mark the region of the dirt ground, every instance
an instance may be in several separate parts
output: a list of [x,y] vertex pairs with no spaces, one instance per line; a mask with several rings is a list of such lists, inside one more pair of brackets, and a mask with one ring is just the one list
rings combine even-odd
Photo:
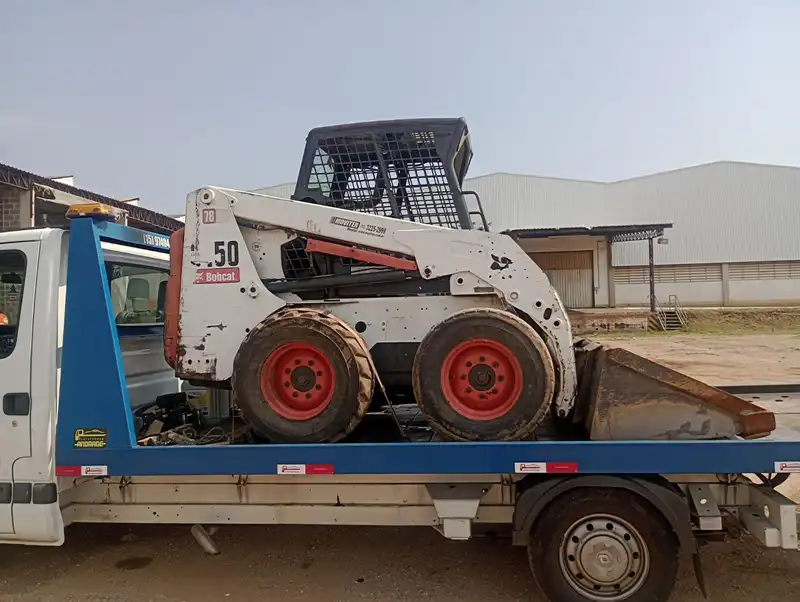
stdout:
[[695,333],[718,334],[761,334],[800,333],[800,307],[783,307],[781,308],[742,308],[690,309],[686,311],[690,330]]
[[[364,600],[387,601],[538,601],[528,571],[524,550],[510,547],[507,541],[481,540],[449,542],[431,529],[363,529],[344,527],[225,527],[215,537],[223,554],[207,557],[192,540],[187,527],[132,527],[80,525],[69,528],[65,547],[51,549],[0,547],[0,601],[33,602],[157,602],[254,601],[259,600],[325,602]],[[610,344],[624,346],[713,384],[800,381],[800,334],[757,335],[743,336],[678,335],[674,336],[614,337]],[[762,549],[749,537],[705,550],[703,557],[706,579],[713,599],[729,602],[787,602],[797,600],[800,589],[800,553]],[[698,602],[702,599],[689,566],[684,566],[673,602]],[[786,493],[800,501],[800,487],[792,481]]]
[[[477,540],[451,543],[429,528],[374,529],[290,527],[232,527],[221,530],[216,539],[223,551],[219,556],[205,556],[194,543],[185,527],[136,527],[133,542],[125,529],[114,527],[82,526],[70,530],[65,548],[42,550],[11,548],[0,549],[0,600],[20,602],[143,602],[281,601],[328,602],[372,601],[499,602],[540,601],[530,580],[524,550],[512,547],[505,541]],[[729,602],[787,602],[796,600],[800,579],[800,553],[760,550],[751,541],[740,540],[705,552],[705,575],[714,599]],[[689,566],[684,567],[673,600],[677,602],[699,602],[703,600]]]
[[675,334],[625,337],[620,335],[605,337],[598,335],[588,337],[613,346],[620,346],[712,385],[772,383],[776,384],[800,382],[800,333],[782,334],[745,334],[722,335],[700,334]]

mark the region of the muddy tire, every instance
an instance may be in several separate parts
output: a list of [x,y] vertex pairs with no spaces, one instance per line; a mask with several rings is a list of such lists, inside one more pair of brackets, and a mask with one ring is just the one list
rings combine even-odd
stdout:
[[415,397],[421,411],[436,431],[447,439],[470,441],[520,440],[530,437],[549,409],[554,395],[555,383],[553,363],[545,344],[533,328],[515,315],[497,309],[469,309],[457,313],[435,326],[422,341],[415,356],[412,377]]
[[633,493],[616,489],[587,488],[573,490],[555,499],[537,519],[529,536],[527,549],[530,567],[537,584],[546,598],[554,602],[585,602],[596,600],[615,602],[667,602],[675,585],[679,564],[679,546],[676,536],[663,516],[646,501]]
[[339,441],[348,435],[361,421],[372,399],[374,384],[374,374],[363,341],[351,327],[335,316],[308,309],[289,309],[269,318],[254,328],[245,340],[235,358],[232,379],[233,396],[245,419],[259,435],[273,442],[286,443],[315,443]]

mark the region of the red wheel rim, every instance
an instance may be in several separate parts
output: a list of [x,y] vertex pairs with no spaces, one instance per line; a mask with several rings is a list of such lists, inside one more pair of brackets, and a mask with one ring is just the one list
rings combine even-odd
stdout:
[[446,400],[455,411],[467,419],[478,421],[487,421],[496,419],[505,415],[514,407],[521,397],[523,380],[521,365],[510,349],[497,341],[482,339],[477,339],[464,342],[452,349],[446,357],[441,370],[441,380],[443,392]]
[[261,372],[261,392],[266,403],[279,415],[289,420],[307,420],[321,414],[331,402],[335,386],[335,377],[332,364],[322,352],[315,346],[303,343],[290,343],[281,346],[271,353],[263,364]]

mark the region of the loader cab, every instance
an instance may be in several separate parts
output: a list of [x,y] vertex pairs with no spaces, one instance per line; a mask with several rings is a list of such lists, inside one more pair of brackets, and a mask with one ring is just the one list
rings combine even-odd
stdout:
[[316,128],[309,133],[294,194],[291,199],[456,229],[489,229],[477,193],[461,190],[473,155],[467,124],[462,118],[452,119],[426,119],[368,122]]

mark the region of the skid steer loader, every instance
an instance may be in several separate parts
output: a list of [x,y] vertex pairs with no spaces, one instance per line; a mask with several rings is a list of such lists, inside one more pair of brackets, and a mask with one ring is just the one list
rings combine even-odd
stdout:
[[187,195],[185,228],[172,235],[165,332],[165,356],[179,377],[199,384],[229,388],[245,419],[259,435],[274,443],[333,442],[348,437],[372,405],[411,398],[440,438],[452,440],[517,440],[541,437],[575,436],[601,440],[761,437],[775,429],[775,416],[754,405],[623,350],[608,349],[584,340],[574,344],[567,312],[547,277],[509,235],[491,232],[477,195],[462,189],[473,151],[464,119],[421,119],[352,124],[314,129],[309,133],[294,194],[288,199],[215,187],[202,188]]

